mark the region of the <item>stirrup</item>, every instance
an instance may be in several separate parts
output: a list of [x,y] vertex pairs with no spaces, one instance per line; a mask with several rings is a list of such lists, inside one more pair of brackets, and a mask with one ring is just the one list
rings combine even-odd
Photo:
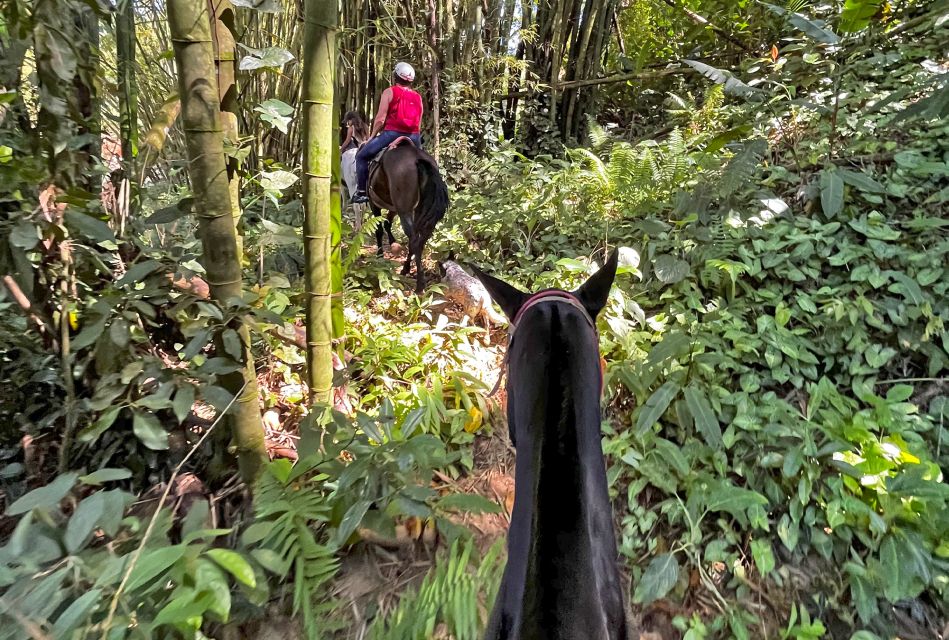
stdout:
[[369,198],[365,191],[356,191],[352,196],[350,200],[350,204],[361,204],[369,202]]

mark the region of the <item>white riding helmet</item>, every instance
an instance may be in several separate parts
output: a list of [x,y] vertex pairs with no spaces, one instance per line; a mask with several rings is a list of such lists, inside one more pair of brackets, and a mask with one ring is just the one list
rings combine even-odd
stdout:
[[403,80],[409,82],[413,82],[415,78],[415,70],[411,65],[405,62],[398,62],[394,68],[394,74]]

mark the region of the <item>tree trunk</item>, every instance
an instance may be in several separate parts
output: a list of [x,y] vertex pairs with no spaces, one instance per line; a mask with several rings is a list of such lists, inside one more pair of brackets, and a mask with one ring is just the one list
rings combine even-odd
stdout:
[[[169,0],[167,4],[169,25],[177,65],[182,124],[186,139],[189,168],[203,248],[203,261],[213,299],[223,305],[242,295],[242,277],[232,214],[221,127],[218,90],[214,65],[210,16],[206,0]],[[236,320],[232,328],[238,332],[242,345],[243,369],[224,378],[224,386],[238,397],[232,408],[230,418],[242,478],[249,484],[255,480],[266,458],[264,435],[258,401],[258,391],[247,327]]]
[[[212,36],[214,43],[215,64],[217,75],[222,132],[226,143],[236,150],[240,139],[238,94],[236,81],[238,68],[236,45],[235,15],[233,6],[230,0],[207,0],[212,21]],[[240,196],[241,191],[240,162],[236,157],[226,156],[227,172],[231,212],[236,231],[237,251],[242,263],[246,262],[243,249],[242,229],[241,218],[242,214]]]
[[[96,81],[99,71],[100,56],[99,51],[99,19],[96,13],[90,6],[81,3],[76,5],[75,23],[78,40],[77,53],[77,70],[73,84],[77,101],[78,110],[81,117],[78,130],[79,135],[88,134],[94,138],[80,148],[85,156],[82,166],[89,167],[96,158],[101,158],[101,104],[96,89]],[[98,194],[101,190],[101,181],[98,176],[78,167],[79,183],[92,192]]]
[[333,134],[333,104],[334,100],[337,10],[336,4],[322,0],[305,0],[305,24],[303,54],[304,190],[304,246],[306,259],[307,307],[307,352],[309,367],[308,381],[312,402],[330,402],[332,394],[332,304],[331,223],[333,150],[338,147]]

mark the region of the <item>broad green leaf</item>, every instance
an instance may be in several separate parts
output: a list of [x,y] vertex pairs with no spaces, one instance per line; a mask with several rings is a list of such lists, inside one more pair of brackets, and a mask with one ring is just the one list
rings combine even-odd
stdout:
[[206,385],[201,389],[204,400],[218,411],[224,411],[231,404],[234,399],[234,395],[217,385]]
[[209,610],[216,614],[224,623],[228,621],[231,605],[230,587],[226,576],[216,564],[204,558],[198,558],[194,575],[196,593],[207,592],[212,596]]
[[645,432],[649,429],[660,419],[678,393],[680,388],[678,384],[672,381],[667,381],[654,392],[642,407],[636,422],[636,431],[641,434]]
[[799,14],[769,3],[761,3],[766,7],[773,12],[779,15],[786,17],[791,24],[803,32],[810,38],[816,41],[824,44],[835,45],[839,43],[839,37],[832,31],[823,27],[822,25],[815,21],[810,20]]
[[139,588],[146,587],[183,557],[187,547],[179,544],[179,545],[160,547],[143,551],[131,573],[126,588],[129,593],[136,592]]
[[788,550],[792,552],[797,548],[800,537],[800,532],[799,525],[790,518],[789,514],[784,514],[781,518],[776,528],[779,538]]
[[256,588],[256,578],[252,567],[242,555],[236,552],[226,549],[210,549],[205,553],[223,568],[233,575],[239,582],[251,588]]
[[744,512],[753,505],[765,505],[769,502],[765,497],[754,491],[736,486],[724,481],[708,482],[707,494],[705,498],[705,505],[708,511],[725,511],[737,517],[744,517]]
[[285,134],[288,132],[288,125],[291,121],[291,116],[294,111],[293,107],[277,99],[268,99],[253,109],[259,113],[261,120],[270,124]]
[[153,629],[165,625],[184,625],[201,616],[211,608],[214,594],[209,592],[198,593],[190,589],[183,589],[175,593],[179,594],[159,611],[149,626]]
[[653,266],[657,277],[660,281],[666,284],[673,284],[682,281],[689,275],[690,269],[689,263],[668,254],[664,254],[655,258]]
[[731,73],[694,60],[684,59],[683,62],[717,84],[723,85],[724,91],[732,95],[748,97],[758,94],[758,90],[741,81]]
[[722,433],[720,424],[705,394],[695,386],[689,386],[683,391],[688,408],[694,419],[697,430],[703,435],[707,444],[716,449],[722,447]]
[[905,589],[906,577],[898,550],[895,536],[893,534],[885,536],[880,546],[880,564],[883,574],[884,595],[891,602],[897,602],[906,596]]
[[346,542],[358,527],[366,513],[372,504],[371,500],[361,500],[350,506],[342,519],[335,535],[336,542],[341,545],[346,543]]
[[905,384],[896,384],[887,391],[886,398],[887,402],[894,403],[899,402],[903,402],[910,399],[913,395],[914,389],[911,385]]
[[440,509],[461,511],[472,513],[500,513],[502,510],[501,506],[496,502],[476,494],[456,493],[447,495],[440,499],[436,504]]
[[38,508],[45,509],[57,506],[64,497],[70,493],[78,478],[77,474],[70,472],[56,477],[51,483],[25,494],[8,507],[5,515],[12,516],[19,515]]
[[675,471],[680,477],[685,478],[689,477],[690,468],[689,464],[678,445],[668,440],[661,438],[657,438],[655,444],[655,453],[659,459],[663,461],[670,469]]
[[110,497],[107,492],[99,491],[84,499],[78,506],[68,522],[64,536],[64,545],[69,554],[74,554],[85,546],[102,517],[105,509],[105,500]]
[[875,180],[864,173],[848,169],[838,168],[836,171],[845,183],[862,191],[869,193],[885,193],[885,187]]
[[844,33],[852,33],[860,31],[868,26],[882,4],[884,0],[846,0],[840,17],[839,30]]
[[651,348],[645,362],[647,367],[660,367],[666,364],[669,360],[677,359],[688,354],[691,346],[691,338],[687,335],[681,332],[672,330],[665,334],[660,342]]
[[677,582],[679,569],[677,561],[673,553],[664,553],[652,559],[636,588],[633,598],[634,603],[645,605],[665,596]]
[[105,468],[80,477],[78,482],[91,485],[98,485],[117,480],[124,480],[132,477],[132,472],[127,469]]
[[175,394],[172,406],[174,414],[179,423],[183,422],[185,418],[189,415],[193,407],[196,395],[195,387],[190,384],[186,383],[179,388]]
[[109,338],[113,345],[120,349],[124,349],[129,345],[130,339],[130,325],[124,318],[118,317],[113,320],[109,328]]
[[248,8],[263,13],[283,13],[284,7],[280,0],[232,0],[232,4],[237,7]]
[[115,237],[112,231],[106,223],[92,216],[73,208],[68,208],[64,215],[64,219],[68,227],[72,227],[81,235],[96,242],[115,241]]
[[826,169],[821,172],[820,179],[820,195],[822,210],[826,217],[833,217],[843,209],[843,181],[835,169]]
[[431,509],[426,503],[411,499],[402,495],[398,495],[389,505],[386,510],[389,514],[393,515],[400,514],[424,519],[425,518],[431,517]]
[[154,450],[166,450],[169,448],[168,439],[168,434],[156,416],[150,412],[136,410],[133,415],[133,431],[137,438],[148,448]]
[[239,43],[239,46],[250,54],[241,59],[239,63],[239,69],[242,71],[247,71],[267,68],[272,69],[280,69],[287,63],[295,59],[293,55],[290,51],[280,47],[269,47],[261,49],[251,48]]
[[889,290],[895,293],[900,293],[910,302],[916,305],[922,305],[925,300],[923,293],[918,283],[903,272],[895,271],[888,272],[897,283],[890,285]]
[[9,241],[12,246],[18,249],[29,250],[36,246],[41,238],[40,228],[28,221],[24,220],[13,226],[9,233]]
[[79,432],[78,437],[79,441],[85,443],[93,443],[107,430],[111,427],[121,412],[123,408],[122,406],[113,406],[108,409],[93,423],[84,428]]
[[771,544],[769,540],[762,540],[756,539],[751,542],[752,555],[759,572],[762,576],[766,576],[775,568],[775,560]]
[[173,205],[158,209],[151,215],[145,219],[144,223],[149,225],[154,224],[165,224],[173,222],[187,215],[193,213],[194,201],[193,197],[185,197]]
[[129,284],[133,285],[141,281],[147,276],[158,269],[162,266],[160,262],[156,260],[146,260],[132,265],[120,279],[116,282],[116,286],[124,286]]
[[101,589],[92,589],[84,593],[73,601],[58,617],[52,629],[52,639],[57,640],[66,640],[72,637],[72,632],[85,622],[91,612],[99,601],[102,594]]
[[269,172],[264,170],[261,174],[260,184],[265,190],[282,191],[288,188],[294,184],[299,180],[298,176],[288,171],[280,170]]
[[861,621],[866,625],[876,619],[879,613],[876,591],[865,575],[865,568],[852,566],[854,563],[847,563],[847,571],[849,578],[851,597]]

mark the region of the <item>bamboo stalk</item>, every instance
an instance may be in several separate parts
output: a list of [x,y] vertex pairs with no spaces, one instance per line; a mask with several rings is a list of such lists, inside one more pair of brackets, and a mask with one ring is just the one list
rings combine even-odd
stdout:
[[[206,0],[168,0],[168,20],[177,64],[182,121],[203,251],[202,259],[213,299],[223,305],[242,297],[242,276],[237,249],[236,231],[233,223],[219,106],[219,96],[214,65],[209,9]],[[247,327],[237,319],[232,325],[241,338],[243,366],[239,371],[223,377],[222,383],[236,398],[230,420],[242,478],[249,484],[255,481],[266,458],[264,435],[258,401],[258,391]]]
[[138,150],[138,89],[135,71],[135,17],[133,0],[119,0],[116,17],[116,50],[118,73],[117,77],[119,90],[120,132],[123,168],[122,177],[129,192],[127,215],[132,218],[136,214],[138,201],[138,185],[136,179],[136,157]]
[[336,3],[323,0],[305,0],[303,59],[303,111],[304,133],[303,145],[304,193],[304,247],[306,260],[307,306],[307,333],[308,381],[311,400],[315,402],[330,402],[332,394],[332,294],[331,239],[333,152],[338,146],[335,141],[333,120],[337,16]]
[[432,144],[432,152],[436,161],[440,161],[440,76],[442,64],[440,53],[438,47],[438,27],[439,23],[437,11],[437,0],[428,0],[428,24],[427,31],[428,41],[431,51],[431,111],[433,139]]

